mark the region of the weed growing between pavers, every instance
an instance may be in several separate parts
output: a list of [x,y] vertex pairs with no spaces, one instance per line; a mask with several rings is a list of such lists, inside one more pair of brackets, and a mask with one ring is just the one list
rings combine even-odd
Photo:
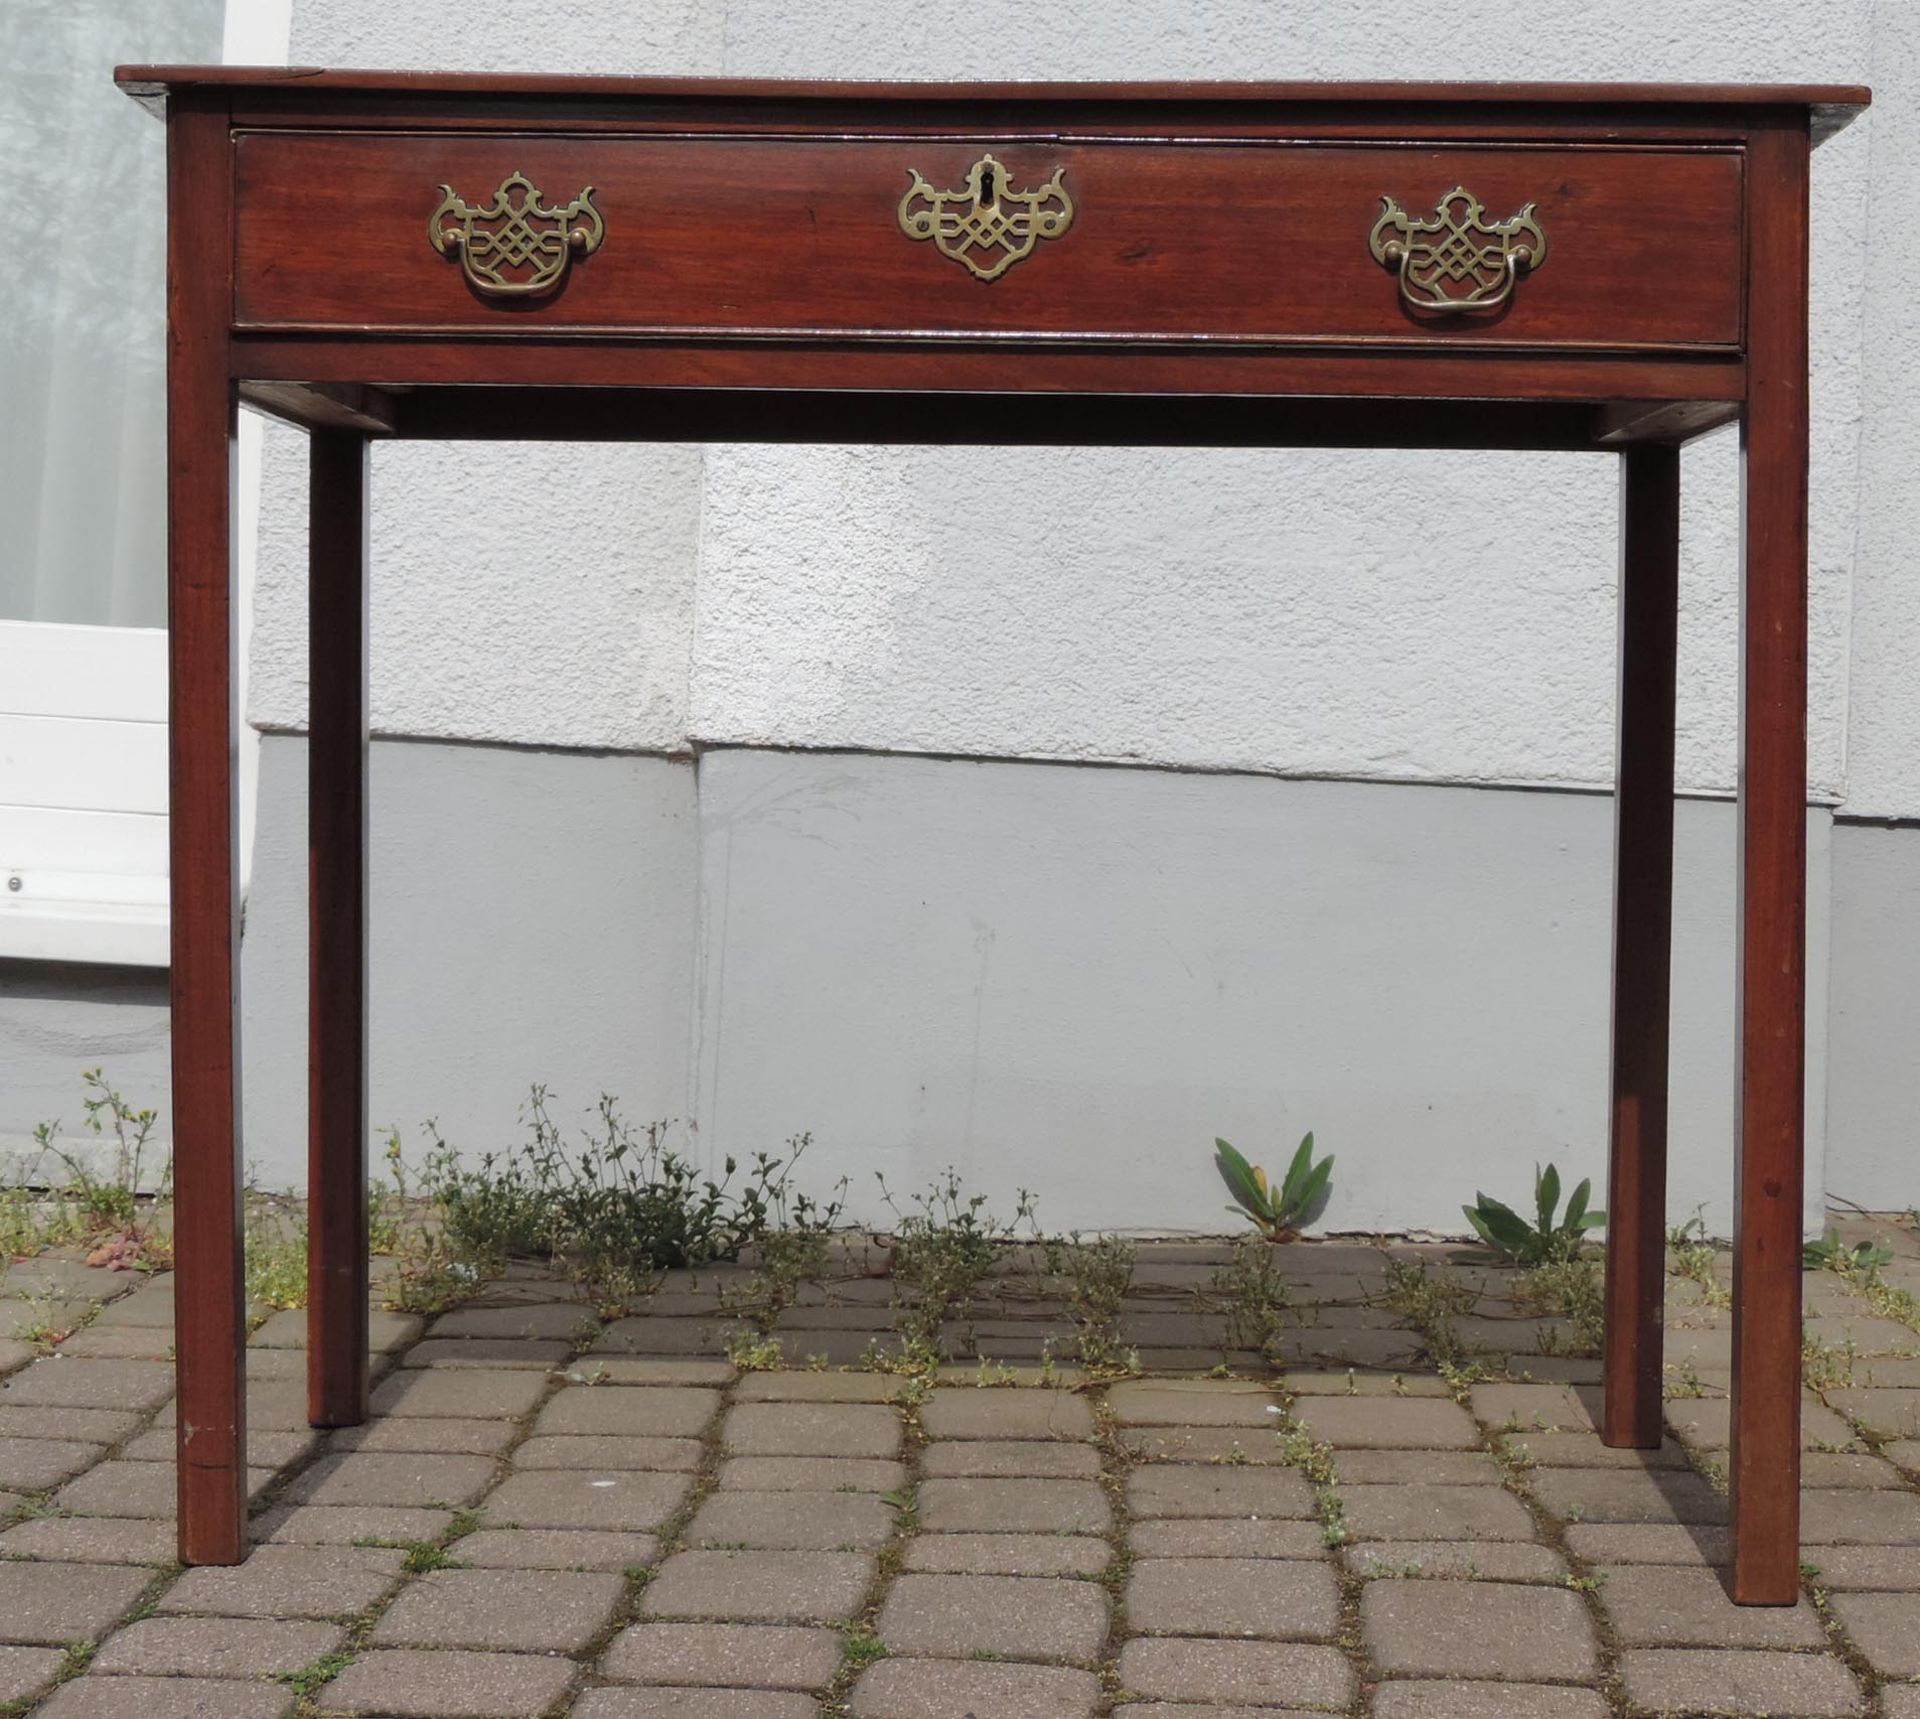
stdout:
[[1278,1359],[1283,1337],[1289,1326],[1293,1298],[1276,1259],[1274,1244],[1258,1234],[1235,1241],[1231,1261],[1216,1268],[1211,1277],[1211,1291],[1226,1314],[1230,1346],[1258,1352],[1270,1360]]
[[1715,1273],[1716,1248],[1713,1239],[1706,1232],[1703,1214],[1697,1212],[1691,1219],[1668,1230],[1666,1240],[1674,1273],[1699,1287],[1706,1306],[1722,1310],[1730,1309],[1732,1304],[1731,1292]]
[[1595,1254],[1582,1252],[1541,1264],[1518,1274],[1513,1285],[1513,1301],[1526,1311],[1567,1322],[1569,1329],[1564,1343],[1552,1325],[1540,1328],[1540,1352],[1590,1358],[1602,1353],[1605,1319],[1604,1286],[1600,1261]]
[[82,1074],[84,1129],[108,1145],[110,1164],[104,1171],[60,1144],[61,1122],[44,1121],[34,1128],[35,1156],[9,1166],[5,1178],[9,1185],[0,1196],[0,1264],[57,1246],[85,1245],[89,1264],[115,1271],[164,1271],[172,1262],[171,1233],[157,1221],[171,1187],[171,1163],[150,1143],[159,1112],[130,1104],[99,1067]]
[[1479,1298],[1472,1286],[1431,1272],[1426,1264],[1397,1259],[1387,1262],[1387,1285],[1379,1303],[1400,1316],[1422,1336],[1430,1359],[1458,1402],[1473,1385],[1488,1376],[1484,1367],[1470,1359],[1454,1328],[1453,1320],[1471,1311]]
[[1013,1217],[1002,1221],[988,1213],[986,1195],[966,1195],[957,1172],[950,1168],[923,1193],[909,1196],[904,1209],[876,1172],[883,1200],[894,1215],[891,1274],[899,1292],[895,1297],[896,1328],[902,1337],[908,1371],[927,1371],[945,1359],[942,1343],[943,1325],[952,1320],[963,1326],[962,1347],[973,1348],[969,1323],[978,1289],[1007,1247],[1016,1241],[1040,1241],[1032,1195],[1020,1189]]
[[1066,1238],[1051,1238],[1044,1247],[1048,1273],[1068,1279],[1068,1313],[1074,1327],[1072,1342],[1074,1359],[1092,1376],[1123,1377],[1140,1373],[1138,1350],[1120,1343],[1118,1331],[1121,1308],[1133,1282],[1138,1244],[1120,1236],[1101,1236],[1085,1241],[1077,1231]]

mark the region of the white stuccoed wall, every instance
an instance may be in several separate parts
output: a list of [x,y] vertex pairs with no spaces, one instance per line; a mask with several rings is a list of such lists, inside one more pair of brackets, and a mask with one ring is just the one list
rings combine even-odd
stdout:
[[[1287,777],[1592,789],[1612,779],[1617,471],[1607,457],[1319,453],[474,446],[376,451],[374,724],[384,735],[669,753],[694,744],[1120,762]],[[977,0],[900,10],[845,0],[499,3],[480,29],[460,0],[294,0],[294,63],[827,77],[1752,79],[1914,82],[1915,14],[1904,0],[1658,0],[1359,4],[1139,0],[1040,6]],[[1920,424],[1895,364],[1909,331],[1911,118],[1877,109],[1815,158],[1812,784],[1817,800],[1920,815],[1920,602],[1899,575]],[[868,1162],[897,1113],[877,1096],[866,1128],[837,1059],[833,1092],[782,1075],[833,1022],[873,1017],[888,1081],[935,1041],[912,1030],[933,975],[886,952],[912,930],[883,913],[921,839],[955,913],[983,913],[999,884],[944,860],[967,846],[908,791],[885,801],[894,868],[859,870],[873,913],[820,946],[768,924],[751,940],[717,873],[739,786],[783,761],[710,754],[700,773],[702,896],[692,1061],[685,1080],[627,1095],[642,1114],[693,1102],[714,1151],[812,1126],[822,1169]],[[1324,923],[1309,953],[1328,1017],[1350,1023],[1351,1080],[1397,1093],[1343,1149],[1355,1220],[1446,1223],[1471,1175],[1512,1188],[1543,1147],[1599,1168],[1595,1069],[1604,1054],[1604,940],[1554,1038],[1534,996],[1497,994],[1485,1042],[1510,1045],[1518,1085],[1537,1077],[1535,1124],[1478,1142],[1457,1124],[1424,1174],[1403,1169],[1425,1063],[1405,1051],[1443,990],[1425,968],[1396,993],[1341,997],[1340,928]],[[1732,789],[1736,722],[1736,447],[1725,433],[1689,450],[1685,475],[1680,776],[1684,788],[1714,796]],[[1140,1176],[1177,1135],[1228,1126],[1230,1071],[1192,1056],[1163,1080],[1191,1101],[1120,1137],[1072,1092],[1113,1072],[1062,1041],[1047,1078],[1066,1096],[1048,1153],[1098,1168],[1106,1192],[1056,1221],[1164,1222],[1180,1178]],[[1676,1079],[1702,1082],[1678,1117],[1676,1201],[1725,1209],[1731,965],[1725,911],[1697,894],[1678,983],[1704,989],[1677,1012]],[[267,729],[298,728],[305,702],[300,437],[270,432],[251,717]],[[1244,1076],[1279,1134],[1337,1102],[1313,1065],[1333,1049],[1308,1033]],[[1555,810],[1576,845],[1575,946],[1591,957],[1608,808],[1577,800]],[[1423,789],[1367,793],[1342,837],[1294,828],[1307,867],[1386,841]],[[1046,772],[1007,763],[971,838],[991,875]],[[1099,791],[1153,829],[1193,790],[1164,774],[1125,772]],[[914,1162],[973,1156],[979,1109],[944,1105]],[[858,765],[811,780],[801,799],[828,829],[883,815],[830,799]],[[1449,906],[1442,880],[1407,862],[1401,899],[1410,925]],[[1029,1003],[1096,1010],[1111,992],[1066,973],[1050,998],[1035,967]],[[1534,859],[1487,847],[1491,902],[1537,881]],[[294,1061],[273,1051],[274,1088],[249,1100],[297,1114]],[[1725,845],[1725,808],[1688,812],[1702,855]],[[742,862],[761,880],[801,875],[775,843]],[[1472,794],[1495,829],[1526,812]],[[996,1196],[1012,1185],[989,1152],[977,1167]],[[433,1079],[423,1040],[408,1096]],[[1874,603],[1871,644],[1859,640],[1862,594]],[[1809,1095],[1817,1150],[1825,1094]],[[1510,1027],[1542,1035],[1522,1054]]]

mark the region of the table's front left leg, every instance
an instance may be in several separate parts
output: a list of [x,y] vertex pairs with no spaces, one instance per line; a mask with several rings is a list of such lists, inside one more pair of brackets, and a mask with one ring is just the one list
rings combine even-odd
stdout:
[[184,1564],[236,1564],[246,1550],[244,1249],[241,1194],[238,855],[233,751],[237,721],[232,591],[233,491],[237,397],[228,370],[231,205],[227,115],[176,92],[169,127],[168,501],[171,1025],[173,1108],[179,1551]]
[[1792,1604],[1799,1595],[1799,1425],[1805,1039],[1808,343],[1808,134],[1803,129],[1758,132],[1749,145],[1748,398],[1743,423],[1741,642],[1740,868],[1731,1478],[1735,1599],[1746,1604]]
[[309,741],[309,1300],[308,1407],[311,1425],[328,1427],[358,1424],[367,1416],[369,1377],[367,1002],[367,809],[368,443],[356,430],[315,429],[311,434],[309,531],[310,701]]

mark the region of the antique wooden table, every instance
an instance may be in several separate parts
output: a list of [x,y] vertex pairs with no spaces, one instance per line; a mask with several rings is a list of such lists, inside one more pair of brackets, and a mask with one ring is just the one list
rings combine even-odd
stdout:
[[[1619,450],[1625,461],[1604,1438],[1617,1447],[1660,1442],[1679,445],[1737,419],[1743,448],[1738,1097],[1732,1468],[1735,1597],[1790,1604],[1798,1591],[1800,1257],[1803,1171],[1809,148],[1868,100],[1857,88],[1551,85],[848,85],[145,67],[117,75],[168,122],[172,919],[181,1558],[232,1563],[246,1548],[231,463],[240,401],[311,430],[311,1421],[351,1425],[367,1414],[366,771],[367,443],[380,437]],[[557,500],[556,548],[578,529]]]

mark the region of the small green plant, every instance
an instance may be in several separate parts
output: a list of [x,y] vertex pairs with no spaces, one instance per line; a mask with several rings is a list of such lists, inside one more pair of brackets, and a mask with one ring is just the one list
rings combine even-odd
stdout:
[[1262,1238],[1248,1237],[1235,1244],[1231,1261],[1215,1268],[1209,1285],[1226,1313],[1229,1346],[1257,1351],[1270,1360],[1278,1357],[1282,1338],[1289,1325],[1291,1295],[1275,1261],[1272,1249]]
[[57,1161],[66,1176],[59,1197],[68,1210],[67,1230],[90,1243],[88,1263],[114,1270],[159,1270],[172,1264],[171,1238],[153,1220],[170,1187],[171,1163],[163,1164],[154,1188],[146,1188],[150,1136],[158,1122],[158,1111],[131,1106],[98,1067],[83,1074],[85,1126],[96,1137],[112,1136],[111,1168],[101,1171],[58,1143],[60,1122],[43,1122],[33,1131],[42,1162],[49,1157]]
[[1803,1245],[1803,1268],[1809,1270],[1828,1270],[1843,1274],[1866,1276],[1889,1264],[1893,1257],[1892,1251],[1865,1240],[1850,1247],[1843,1243],[1836,1232],[1829,1231],[1820,1239]]
[[852,1624],[844,1627],[842,1654],[844,1665],[851,1671],[860,1670],[888,1656],[888,1649],[882,1640],[863,1624]]
[[1310,1131],[1302,1140],[1277,1188],[1270,1184],[1263,1169],[1251,1163],[1225,1139],[1216,1138],[1215,1164],[1235,1204],[1234,1208],[1247,1216],[1270,1242],[1289,1243],[1323,1212],[1328,1199],[1334,1158],[1331,1154],[1315,1163],[1313,1156],[1314,1137]]
[[293,1690],[299,1699],[308,1700],[321,1688],[354,1663],[354,1654],[347,1651],[336,1651],[319,1657],[295,1670],[274,1673],[275,1678]]
[[1013,1218],[1003,1221],[988,1213],[986,1195],[965,1195],[959,1173],[950,1167],[922,1194],[912,1196],[903,1209],[876,1171],[883,1200],[895,1216],[892,1237],[895,1324],[903,1339],[905,1370],[922,1371],[944,1360],[943,1327],[950,1320],[964,1323],[969,1317],[978,1288],[1006,1247],[1017,1239],[1036,1235],[1033,1197],[1020,1189]]
[[1461,1208],[1478,1237],[1499,1256],[1525,1267],[1573,1258],[1587,1232],[1605,1226],[1606,1213],[1588,1210],[1591,1182],[1584,1178],[1572,1192],[1562,1216],[1556,1217],[1562,1187],[1557,1167],[1550,1163],[1542,1170],[1536,1167],[1536,1223],[1530,1222],[1505,1204],[1481,1192],[1476,1195],[1476,1205]]
[[1566,1321],[1569,1330],[1564,1342],[1554,1330],[1543,1331],[1542,1352],[1592,1357],[1602,1353],[1605,1327],[1604,1281],[1596,1259],[1585,1254],[1547,1260],[1517,1276],[1513,1292],[1516,1303],[1529,1311]]
[[1698,1286],[1707,1305],[1724,1309],[1731,1307],[1731,1293],[1715,1273],[1716,1250],[1713,1239],[1707,1233],[1702,1212],[1696,1211],[1695,1215],[1684,1223],[1669,1229],[1666,1237],[1675,1272]]
[[1386,1286],[1380,1298],[1381,1304],[1407,1321],[1422,1337],[1430,1356],[1449,1384],[1466,1370],[1466,1352],[1454,1329],[1453,1319],[1471,1312],[1478,1299],[1475,1288],[1454,1278],[1433,1275],[1425,1264],[1402,1259],[1388,1261]]
[[1046,1247],[1048,1270],[1066,1278],[1068,1313],[1074,1327],[1073,1353],[1083,1368],[1104,1373],[1138,1373],[1139,1355],[1119,1341],[1118,1323],[1125,1297],[1132,1284],[1138,1245],[1127,1237],[1101,1236],[1084,1241],[1077,1231],[1063,1240],[1051,1240]]

